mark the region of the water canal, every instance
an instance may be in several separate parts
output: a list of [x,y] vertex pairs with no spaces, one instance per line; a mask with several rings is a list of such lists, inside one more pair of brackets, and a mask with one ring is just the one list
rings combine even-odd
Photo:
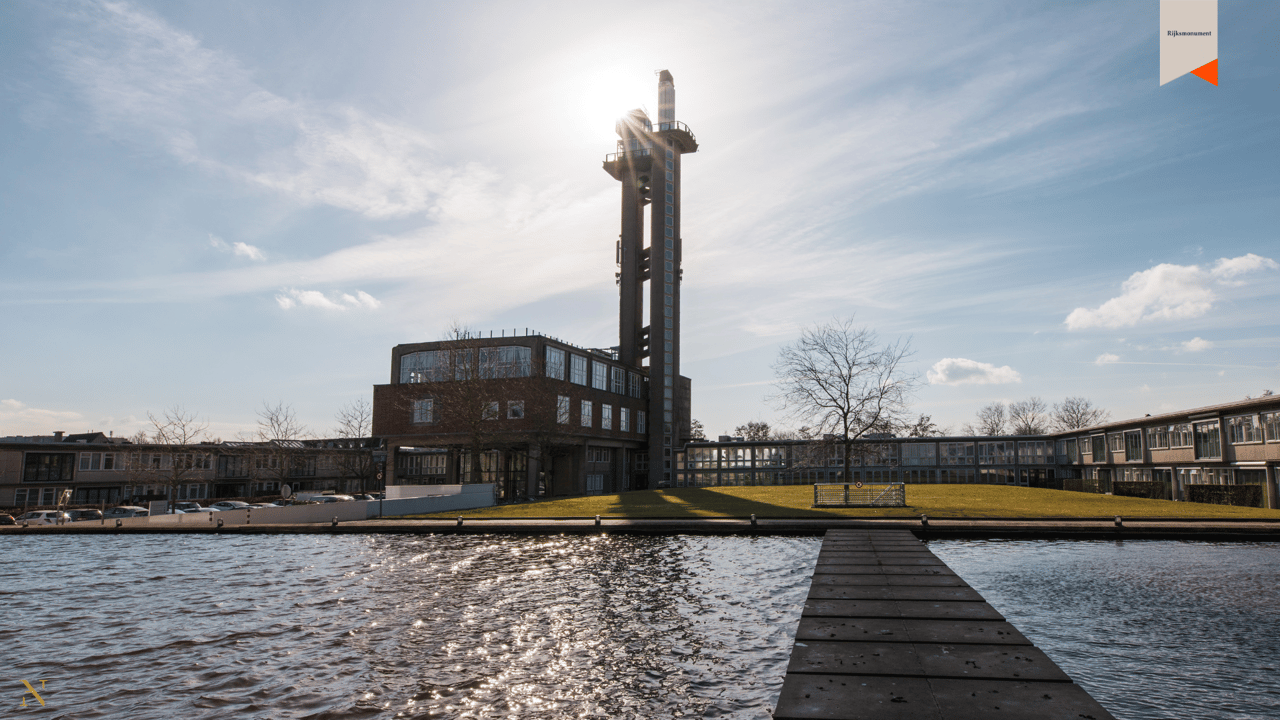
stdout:
[[[767,718],[778,694],[820,540],[816,538],[397,536],[56,536],[7,538],[0,566],[0,644],[10,697],[0,699],[8,716],[37,710],[19,707],[23,680],[44,680],[42,717],[481,718]],[[1102,703],[1122,718],[1280,718],[1280,544],[981,542],[933,542],[929,546]]]

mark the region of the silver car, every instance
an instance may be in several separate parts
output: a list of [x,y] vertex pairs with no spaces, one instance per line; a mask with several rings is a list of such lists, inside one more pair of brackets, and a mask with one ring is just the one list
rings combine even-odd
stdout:
[[62,524],[71,522],[71,518],[66,512],[60,511],[44,510],[46,511],[31,511],[24,514],[15,520],[17,524],[34,525],[49,525]]

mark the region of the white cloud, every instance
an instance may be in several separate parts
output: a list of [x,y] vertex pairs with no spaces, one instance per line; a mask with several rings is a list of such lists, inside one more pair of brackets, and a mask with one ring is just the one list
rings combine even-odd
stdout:
[[32,407],[16,399],[10,398],[0,400],[0,435],[13,434],[17,435],[50,434],[57,429],[72,432],[84,430],[71,424],[83,424],[84,417],[80,412],[51,410]]
[[1144,322],[1192,319],[1208,313],[1217,298],[1213,288],[1219,285],[1241,285],[1245,281],[1235,279],[1247,273],[1280,268],[1275,261],[1251,253],[1235,258],[1221,258],[1208,270],[1195,265],[1160,264],[1147,270],[1134,273],[1122,284],[1122,294],[1107,301],[1096,309],[1076,308],[1064,320],[1070,330],[1098,327],[1116,328],[1133,326]]
[[978,384],[1004,384],[1021,382],[1020,374],[1009,366],[997,367],[991,364],[962,358],[945,358],[935,363],[927,373],[927,378],[930,384],[949,385]]
[[276,295],[275,300],[282,309],[289,310],[295,307],[308,307],[333,311],[342,311],[353,308],[366,309],[375,309],[381,306],[381,302],[364,291],[358,291],[353,295],[346,293],[338,294],[335,300],[316,290],[302,290],[291,288],[286,288]]
[[100,130],[118,138],[160,147],[179,160],[284,194],[306,204],[326,204],[374,217],[393,217],[431,211],[439,193],[468,174],[465,168],[446,168],[436,161],[431,139],[415,130],[374,118],[354,108],[324,108],[276,95],[256,83],[252,73],[227,54],[204,47],[196,37],[171,26],[153,14],[122,3],[88,3],[76,17],[86,21],[81,30],[54,49],[61,71],[79,87],[93,108]]
[[1214,343],[1203,339],[1199,337],[1183,342],[1181,345],[1182,350],[1189,352],[1200,352],[1214,347]]
[[243,242],[236,241],[231,245],[229,245],[217,235],[209,234],[210,244],[212,247],[222,252],[230,252],[237,256],[246,257],[252,260],[261,261],[266,260],[265,255],[261,249]]
[[1098,365],[1101,366],[1109,364],[1114,364],[1120,360],[1119,356],[1111,353],[1103,353],[1096,358],[1094,362]]
[[258,248],[247,244],[243,242],[235,242],[233,246],[234,255],[246,257],[250,259],[259,261],[266,260],[263,252]]

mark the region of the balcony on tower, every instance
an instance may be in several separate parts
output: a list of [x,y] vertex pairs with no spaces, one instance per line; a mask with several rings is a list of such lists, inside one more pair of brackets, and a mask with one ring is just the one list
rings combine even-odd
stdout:
[[671,139],[675,147],[679,149],[681,153],[693,153],[697,151],[698,145],[695,137],[689,128],[683,122],[673,121],[658,123],[653,132],[654,136],[664,140],[661,144],[666,144],[665,139]]

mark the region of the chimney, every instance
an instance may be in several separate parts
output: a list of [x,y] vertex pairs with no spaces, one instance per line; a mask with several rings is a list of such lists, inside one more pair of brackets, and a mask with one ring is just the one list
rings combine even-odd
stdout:
[[65,431],[54,431],[53,434],[55,441],[62,441],[64,436]]

